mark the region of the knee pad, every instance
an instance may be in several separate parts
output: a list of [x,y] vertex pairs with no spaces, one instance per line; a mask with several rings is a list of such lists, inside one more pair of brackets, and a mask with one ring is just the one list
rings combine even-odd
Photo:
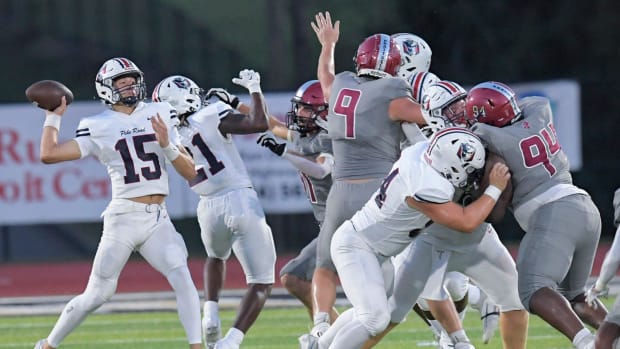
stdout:
[[372,336],[375,336],[385,330],[389,324],[390,320],[390,315],[385,311],[376,311],[372,313],[358,314],[358,319]]
[[460,273],[451,272],[446,274],[444,284],[444,288],[451,297],[455,302],[462,300],[467,294],[469,287],[469,278],[464,275]]

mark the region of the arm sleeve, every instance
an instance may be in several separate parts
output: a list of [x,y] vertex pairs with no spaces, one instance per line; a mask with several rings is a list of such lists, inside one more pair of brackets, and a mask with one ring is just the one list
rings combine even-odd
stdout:
[[324,157],[325,161],[321,164],[320,163],[311,161],[303,157],[292,154],[286,151],[283,157],[285,158],[296,168],[300,171],[309,176],[318,179],[322,179],[331,173],[334,163],[334,159],[332,155],[326,153],[322,153],[317,157]]
[[609,282],[615,275],[620,265],[620,228],[618,228],[611,247],[607,253],[603,262],[601,270],[599,277],[596,282],[596,289],[601,290],[605,288]]

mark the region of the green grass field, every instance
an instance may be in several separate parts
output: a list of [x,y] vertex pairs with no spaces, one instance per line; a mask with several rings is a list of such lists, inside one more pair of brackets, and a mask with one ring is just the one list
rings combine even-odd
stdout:
[[[129,313],[93,314],[64,341],[62,349],[154,349],[187,348],[184,334],[175,312],[143,312]],[[245,339],[242,348],[298,348],[297,337],[310,329],[310,323],[306,312],[301,308],[265,309]],[[0,318],[0,348],[18,348],[31,349],[37,340],[46,336],[56,320],[57,316],[13,316]],[[420,319],[412,313],[407,321],[398,327],[383,340],[377,348],[401,349],[408,348],[435,348],[432,334]],[[563,349],[572,348],[571,342],[535,316],[530,316],[528,348]],[[465,327],[476,348],[492,349],[502,348],[499,333],[485,346],[481,341],[481,322],[477,319],[477,311],[469,311],[465,320]],[[232,323],[234,315],[233,311],[223,311],[221,315],[224,334]],[[613,301],[609,299],[605,301],[609,308]]]

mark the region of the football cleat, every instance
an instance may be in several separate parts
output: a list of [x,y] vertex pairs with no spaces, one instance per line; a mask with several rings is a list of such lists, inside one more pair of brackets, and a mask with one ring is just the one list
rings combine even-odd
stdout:
[[44,349],[44,345],[46,341],[46,339],[42,339],[40,340],[35,344],[34,349]]
[[225,338],[224,338],[220,340],[215,344],[214,349],[239,349],[239,345],[238,345],[234,343],[230,340],[228,340]]
[[454,344],[454,349],[475,349],[475,348],[471,343],[465,342],[456,342],[458,343]]
[[318,337],[314,336],[310,334],[302,334],[298,339],[300,345],[300,349],[317,349],[319,348],[318,341]]
[[325,322],[320,322],[313,327],[310,333],[310,335],[317,337],[317,338],[320,337],[329,329],[330,325],[329,323]]
[[203,337],[207,349],[214,349],[217,343],[221,336],[221,323],[219,319],[211,319],[205,316],[202,321]]

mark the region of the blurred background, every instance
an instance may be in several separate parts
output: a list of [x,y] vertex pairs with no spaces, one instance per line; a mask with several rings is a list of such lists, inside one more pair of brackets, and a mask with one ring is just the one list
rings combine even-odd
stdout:
[[[603,0],[579,1],[448,1],[428,0],[404,1],[386,0],[296,1],[292,0],[216,1],[148,0],[0,0],[0,37],[2,76],[0,106],[26,103],[23,90],[32,82],[44,79],[58,80],[71,87],[77,101],[92,101],[95,95],[94,78],[102,62],[117,55],[131,59],[144,71],[149,92],[164,77],[177,73],[189,76],[203,88],[224,87],[235,93],[246,93],[229,81],[240,69],[251,68],[261,72],[263,91],[292,94],[302,82],[316,78],[316,63],[320,47],[310,24],[318,11],[330,10],[333,20],[341,20],[341,35],[336,50],[336,71],[353,70],[352,57],[359,43],[373,33],[411,32],[423,37],[433,49],[431,71],[444,78],[469,86],[485,80],[497,80],[512,84],[566,79],[576,82],[580,88],[581,126],[582,165],[573,175],[575,183],[591,194],[602,215],[604,240],[610,240],[614,234],[612,199],[614,191],[620,183],[620,163],[616,152],[620,147],[618,115],[620,104],[618,85],[620,49],[619,2]],[[0,262],[33,262],[63,260],[91,260],[102,229],[100,219],[81,222],[29,223],[12,224],[0,220]],[[295,253],[319,231],[309,211],[292,214],[268,214],[278,253]],[[195,217],[175,218],[176,227],[186,240],[191,256],[204,256]],[[522,233],[510,215],[497,229],[506,244],[517,243]],[[9,166],[0,148],[0,171]],[[9,207],[0,190],[0,210]],[[32,119],[32,127],[40,130],[42,119]],[[32,211],[33,221],[41,213]]]

